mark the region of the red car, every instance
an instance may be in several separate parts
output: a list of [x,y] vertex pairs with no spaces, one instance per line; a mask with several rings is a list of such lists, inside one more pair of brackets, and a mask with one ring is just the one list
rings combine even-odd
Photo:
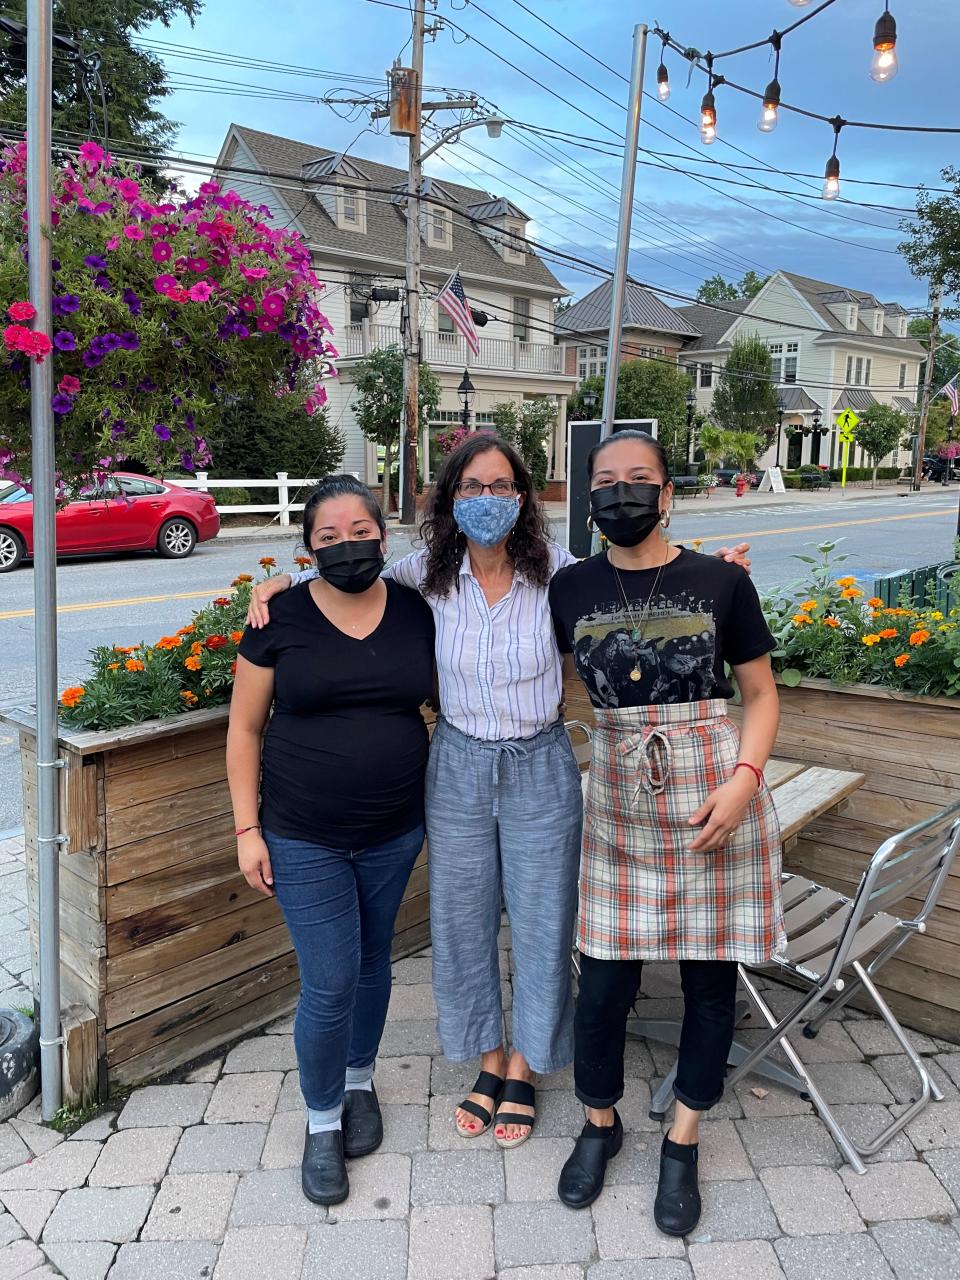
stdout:
[[[57,555],[79,555],[102,552],[152,550],[167,558],[183,558],[191,554],[197,542],[216,538],[221,523],[212,494],[180,488],[176,484],[134,474],[115,473],[100,484],[82,487],[77,496],[59,506],[56,517]],[[18,485],[0,489],[0,573],[12,570],[33,554],[33,494]]]

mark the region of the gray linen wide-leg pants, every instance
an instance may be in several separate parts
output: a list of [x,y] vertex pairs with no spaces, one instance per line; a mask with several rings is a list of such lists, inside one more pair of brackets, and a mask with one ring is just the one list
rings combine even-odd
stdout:
[[514,963],[513,1046],[536,1072],[546,1074],[568,1066],[573,1058],[573,1004],[571,982],[571,952],[577,897],[582,819],[581,776],[565,730],[560,722],[531,739],[493,742],[472,739],[442,720],[433,735],[426,785],[434,991],[438,1012],[438,1033],[445,1057],[454,1061],[466,1061],[505,1042],[498,955],[502,891],[511,927]]

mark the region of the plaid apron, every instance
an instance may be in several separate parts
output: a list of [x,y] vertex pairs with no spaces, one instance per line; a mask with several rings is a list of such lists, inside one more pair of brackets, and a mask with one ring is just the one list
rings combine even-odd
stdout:
[[781,840],[775,808],[766,786],[752,801],[742,823],[722,848],[703,852],[688,850],[699,829],[688,827],[688,820],[713,790],[732,777],[739,750],[738,732],[727,716],[724,699],[595,711],[596,726],[585,811],[581,868],[578,947],[597,959],[722,960],[754,964],[767,961],[785,945],[781,898]]

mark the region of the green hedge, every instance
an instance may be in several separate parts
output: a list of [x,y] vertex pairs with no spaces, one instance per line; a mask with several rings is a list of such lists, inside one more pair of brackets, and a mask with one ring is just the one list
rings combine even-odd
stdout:
[[[873,473],[873,467],[848,467],[846,475],[848,481],[872,481]],[[878,480],[895,480],[901,475],[901,467],[879,467],[877,474]],[[831,479],[839,482],[842,477],[842,468],[833,468],[830,473]]]

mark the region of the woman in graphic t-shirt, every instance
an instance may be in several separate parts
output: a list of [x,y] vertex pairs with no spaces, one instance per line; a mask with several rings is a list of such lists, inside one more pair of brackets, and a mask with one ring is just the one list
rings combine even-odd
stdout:
[[[602,1190],[607,1161],[619,1151],[624,1130],[614,1105],[622,1095],[625,1030],[645,959],[679,961],[685,1004],[676,1082],[675,1120],[663,1143],[654,1219],[662,1231],[679,1236],[691,1231],[701,1215],[696,1168],[700,1115],[720,1101],[734,1026],[737,962],[766,962],[784,941],[780,895],[780,839],[776,815],[762,776],[778,726],[778,699],[768,656],[774,645],[749,576],[734,564],[672,546],[666,538],[672,489],[663,448],[643,433],[624,431],[599,444],[589,458],[592,518],[609,543],[607,551],[557,572],[548,592],[559,644],[592,698],[597,726],[585,813],[580,890],[581,974],[575,1024],[575,1086],[588,1120],[560,1177],[559,1197],[573,1209],[591,1204]],[[744,702],[740,736],[726,715],[726,699],[733,693],[725,667],[731,666]]]
[[325,480],[306,502],[302,535],[321,575],[275,600],[268,626],[244,632],[231,704],[227,759],[241,870],[251,887],[278,897],[297,955],[302,986],[294,1031],[301,1086],[308,1113],[302,1172],[303,1192],[314,1202],[334,1205],[349,1194],[344,1158],[366,1155],[380,1145],[384,1131],[371,1078],[391,992],[390,954],[396,913],[424,836],[424,782],[429,740],[419,708],[433,693],[433,616],[417,592],[381,577],[386,543],[383,516],[369,491],[351,476]]

